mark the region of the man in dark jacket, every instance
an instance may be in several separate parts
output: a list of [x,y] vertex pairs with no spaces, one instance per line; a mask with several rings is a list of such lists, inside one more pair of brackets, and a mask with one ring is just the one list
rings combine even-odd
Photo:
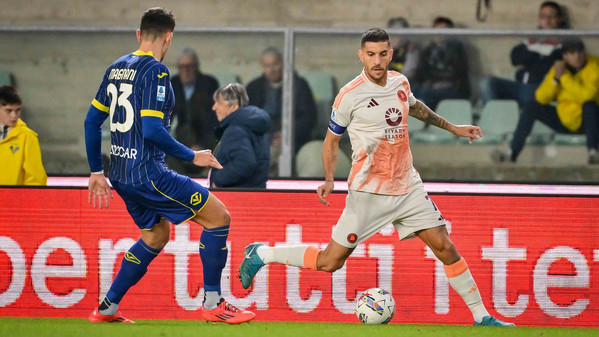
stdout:
[[[467,56],[464,45],[458,40],[454,38],[447,38],[440,36],[436,36],[430,44],[422,51],[413,81],[413,93],[417,97],[433,110],[435,110],[439,102],[445,99],[467,99],[470,94],[468,62]],[[453,21],[445,17],[437,17],[433,22],[433,28],[454,28]]]
[[214,133],[214,129],[218,123],[217,119],[212,111],[213,99],[213,94],[219,86],[218,82],[215,78],[200,71],[199,59],[195,51],[186,47],[181,53],[177,61],[177,66],[179,71],[178,75],[173,76],[171,81],[175,95],[175,105],[172,116],[172,123],[175,128],[174,133],[174,137],[180,142],[194,150],[213,149],[216,144],[216,139]]
[[[518,67],[515,81],[496,77],[484,77],[479,84],[482,99],[485,103],[492,99],[509,99],[516,100],[521,107],[535,101],[535,91],[555,61],[561,59],[560,39],[547,39],[531,38],[525,40],[514,47],[510,55],[512,64]],[[562,29],[568,27],[563,18],[561,6],[553,1],[544,1],[539,8],[538,29]]]
[[[272,122],[269,133],[271,138],[271,146],[273,163],[278,162],[278,155],[280,154],[281,142],[282,91],[282,77],[283,62],[281,53],[272,46],[262,52],[261,64],[263,69],[263,74],[259,77],[251,81],[247,86],[247,92],[250,100],[249,104],[262,108],[270,115]],[[316,104],[311,90],[306,80],[294,73],[294,120],[295,124],[294,129],[294,153],[296,153],[302,145],[308,142],[316,121]]]
[[230,187],[265,188],[270,164],[270,152],[268,132],[271,126],[270,116],[263,110],[254,106],[248,106],[248,96],[244,87],[236,82],[219,88],[214,94],[214,103],[213,108],[220,123],[216,130],[216,135],[219,140],[214,155],[224,168],[217,170],[211,170],[209,177],[210,187]]

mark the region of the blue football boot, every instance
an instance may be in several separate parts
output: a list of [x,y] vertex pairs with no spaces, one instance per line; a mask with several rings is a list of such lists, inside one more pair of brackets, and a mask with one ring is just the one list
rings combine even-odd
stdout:
[[242,283],[243,288],[246,289],[250,287],[254,278],[257,273],[265,264],[262,260],[257,254],[256,249],[263,245],[260,243],[252,243],[245,248],[244,257],[239,269],[240,274],[239,276]]
[[480,323],[476,322],[473,324],[476,326],[484,326],[505,327],[515,327],[516,325],[512,323],[507,323],[497,319],[495,317],[491,316],[485,316]]

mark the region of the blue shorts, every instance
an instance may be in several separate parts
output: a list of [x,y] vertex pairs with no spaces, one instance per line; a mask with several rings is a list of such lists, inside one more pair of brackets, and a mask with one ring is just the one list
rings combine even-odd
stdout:
[[149,230],[163,217],[174,224],[180,224],[194,217],[205,205],[209,197],[210,193],[205,187],[185,176],[170,171],[161,175],[156,180],[139,185],[133,185],[123,184],[115,181],[111,181],[112,186],[125,202],[128,211],[134,221],[141,230]]

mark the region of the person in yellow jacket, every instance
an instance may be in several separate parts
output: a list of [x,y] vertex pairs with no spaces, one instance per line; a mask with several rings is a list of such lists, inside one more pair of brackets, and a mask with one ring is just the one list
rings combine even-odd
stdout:
[[41,152],[37,133],[27,127],[25,123],[20,119],[21,107],[21,99],[16,90],[10,86],[0,86],[0,185],[46,185],[47,181],[47,175],[42,163]]
[[599,155],[597,151],[599,144],[599,58],[586,54],[584,42],[577,38],[571,38],[563,41],[562,46],[562,60],[556,61],[545,77],[535,93],[536,100],[524,106],[511,144],[511,153],[503,153],[494,156],[494,160],[501,161],[511,160],[515,162],[523,148],[536,120],[540,121],[559,133],[574,134],[586,134],[590,164],[599,164]]

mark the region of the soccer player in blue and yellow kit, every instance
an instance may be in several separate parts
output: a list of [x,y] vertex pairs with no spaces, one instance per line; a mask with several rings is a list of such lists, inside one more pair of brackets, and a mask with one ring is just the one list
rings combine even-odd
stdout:
[[128,211],[141,232],[141,238],[126,252],[120,269],[103,301],[88,317],[91,322],[134,322],[120,315],[118,306],[125,293],[143,277],[149,265],[167,243],[170,235],[170,223],[178,224],[190,220],[203,226],[199,250],[203,267],[205,296],[200,316],[205,320],[234,324],[249,321],[255,317],[254,313],[236,308],[221,297],[220,286],[221,274],[227,259],[226,239],[229,231],[230,215],[223,203],[205,188],[189,178],[169,170],[164,163],[165,153],[190,162],[198,166],[208,166],[218,169],[223,168],[209,150],[195,152],[178,142],[168,134],[170,115],[175,103],[168,68],[161,62],[169,47],[173,36],[175,21],[173,14],[161,8],[151,8],[144,13],[137,35],[140,44],[139,49],[118,59],[107,69],[100,87],[90,107],[85,122],[85,134],[88,159],[91,171],[89,183],[89,202],[102,209],[103,202],[107,208],[112,197],[110,187],[104,175],[101,157],[101,127],[106,118],[110,118],[111,142],[109,177],[111,184],[124,201]]

